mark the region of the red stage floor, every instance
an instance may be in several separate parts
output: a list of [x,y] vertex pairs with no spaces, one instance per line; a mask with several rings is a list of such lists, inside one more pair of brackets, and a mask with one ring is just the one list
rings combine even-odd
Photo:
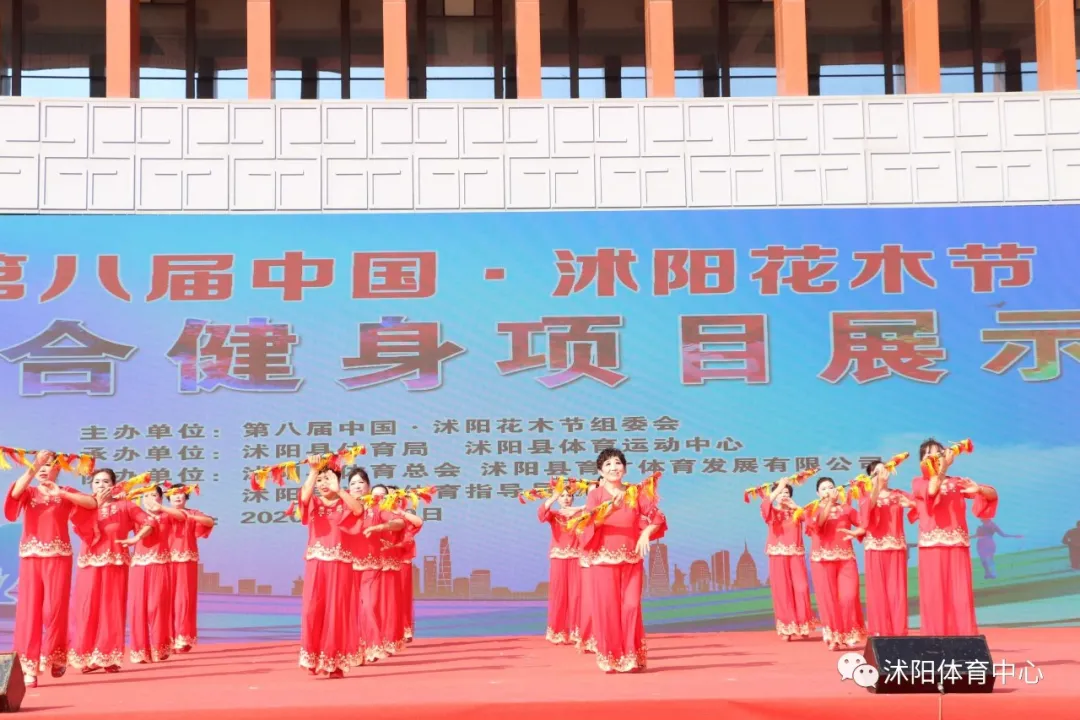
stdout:
[[875,696],[841,679],[836,669],[837,654],[827,652],[819,641],[783,644],[771,633],[732,633],[650,636],[650,670],[643,674],[611,676],[600,673],[591,657],[532,638],[418,640],[397,658],[357,669],[344,680],[313,679],[298,668],[295,645],[205,646],[156,666],[127,666],[119,675],[72,674],[58,681],[48,679],[27,694],[22,710],[37,718],[97,718],[115,720],[151,717],[157,720],[222,717],[231,720],[271,720],[312,716],[321,720],[459,718],[473,720],[550,720],[554,717],[631,720],[684,717],[790,720],[805,715],[872,720],[989,720],[1024,716],[1048,720],[1080,718],[1080,629],[988,630],[994,661],[1006,660],[1018,669],[1030,661],[1044,673],[1037,685],[1006,677],[992,696]]

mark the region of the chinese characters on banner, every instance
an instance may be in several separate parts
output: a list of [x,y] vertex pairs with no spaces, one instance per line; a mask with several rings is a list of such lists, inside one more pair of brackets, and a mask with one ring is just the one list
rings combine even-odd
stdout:
[[[301,341],[301,329],[286,320],[254,317],[235,324],[216,319],[187,319],[165,359],[175,365],[178,392],[185,394],[226,390],[261,393],[298,391],[305,380],[293,368],[293,351]],[[821,332],[831,339],[831,357],[823,358],[819,378],[834,384],[846,379],[861,384],[896,377],[922,383],[938,383],[950,373],[936,309],[909,310],[840,310],[822,318]],[[528,371],[541,386],[554,390],[583,379],[616,389],[630,377],[622,370],[622,332],[638,332],[627,317],[614,315],[556,315],[500,321],[494,331],[506,338],[506,357],[492,359],[497,374],[511,375]],[[808,243],[801,246],[772,245],[747,251],[753,268],[748,277],[763,297],[786,293],[816,295],[876,286],[883,295],[901,295],[910,284],[937,289],[939,282],[926,267],[936,252],[889,245],[850,253],[860,269],[850,278],[838,277],[840,250]],[[467,352],[441,320],[387,316],[357,320],[357,352],[341,358],[337,385],[350,392],[399,380],[410,392],[441,388],[445,365]],[[18,366],[20,395],[35,396],[57,393],[114,394],[120,365],[137,353],[135,347],[96,334],[84,320],[54,320],[35,335],[0,350],[0,357]],[[770,382],[768,315],[743,313],[678,316],[679,345],[670,347],[682,384],[692,386],[721,380],[763,385]],[[1043,382],[1061,377],[1063,356],[1080,361],[1080,310],[997,310],[998,327],[981,329],[980,340],[993,346],[982,369],[998,375],[1015,369],[1026,382]],[[352,299],[424,299],[436,295],[439,259],[434,251],[352,253],[350,278]],[[188,255],[153,255],[145,302],[225,301],[233,298],[238,267],[232,254]],[[652,250],[652,295],[725,295],[736,289],[738,254],[731,248]],[[555,249],[555,299],[589,292],[603,299],[643,291],[635,270],[641,258],[631,249],[600,248],[590,255]],[[945,250],[951,270],[967,274],[973,294],[1023,287],[1032,283],[1035,248],[1007,242],[997,246],[970,243]],[[253,260],[250,267],[251,289],[278,293],[284,302],[297,302],[334,284],[336,260],[289,251],[280,258]],[[0,302],[28,299],[25,274],[31,256],[0,254]],[[37,301],[44,304],[63,295],[73,286],[82,256],[59,255],[52,258],[52,277]],[[118,299],[131,303],[133,297],[122,281],[119,255],[99,255],[92,262],[101,288]]]

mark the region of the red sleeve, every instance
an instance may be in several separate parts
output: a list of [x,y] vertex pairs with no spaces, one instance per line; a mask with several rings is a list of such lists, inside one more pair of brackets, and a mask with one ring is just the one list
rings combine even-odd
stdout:
[[912,491],[911,496],[918,502],[920,501],[925,503],[928,499],[928,493],[929,481],[921,477],[917,477],[912,482]]
[[[590,548],[599,537],[595,530],[595,525],[589,523],[583,530],[579,540],[580,547],[585,548]],[[598,486],[589,492],[586,499],[585,512],[591,512],[602,503],[601,496],[601,490]]]
[[[196,539],[205,539],[209,537],[213,530],[213,526],[207,526],[201,523],[196,522],[194,525],[194,533]],[[208,517],[205,514],[197,510],[190,510],[187,512],[196,517]],[[191,522],[190,518],[188,521]]]
[[147,526],[151,527],[151,536],[157,531],[158,527],[157,520],[151,515],[143,510],[140,506],[133,502],[129,501],[123,501],[127,504],[125,509],[128,516],[137,531]]
[[[364,514],[356,515],[346,506],[343,511],[334,515],[332,519],[342,533],[349,535],[357,535],[361,533],[364,527]],[[307,508],[302,508],[302,522],[307,525],[308,512]]]
[[644,498],[639,500],[640,523],[640,528],[643,532],[647,526],[656,526],[650,538],[651,541],[656,541],[661,539],[666,535],[667,525],[666,517],[660,509],[656,499]]
[[868,528],[872,518],[872,514],[874,509],[871,505],[869,497],[865,497],[858,500],[858,512],[855,520],[855,524],[862,529]]
[[912,494],[902,491],[895,491],[916,505],[907,509],[907,519],[909,523],[917,523],[919,516],[918,506],[916,500]]
[[547,524],[551,522],[553,518],[553,514],[545,501],[539,505],[538,518],[540,523]]
[[979,489],[986,489],[992,491],[993,498],[988,498],[980,492],[973,499],[972,513],[976,518],[989,520],[995,517],[998,505],[998,495],[996,489],[988,485],[981,485]]
[[314,493],[307,503],[303,503],[298,497],[297,503],[301,512],[301,523],[304,525],[308,525],[311,519],[312,507],[313,503],[316,501]]
[[421,528],[415,526],[407,520],[405,520],[406,524],[403,533],[403,542],[409,543],[411,542],[415,542],[415,538]]
[[12,494],[15,484],[13,483],[6,496],[4,507],[4,513],[5,519],[9,522],[15,522],[23,508],[29,503],[34,488],[28,485],[22,494],[18,499],[14,498]]
[[773,508],[772,503],[767,496],[762,502],[760,509],[760,511],[762,518],[767,524],[773,521]]
[[71,516],[71,520],[73,528],[76,534],[85,544],[90,545],[94,543],[99,534],[97,523],[97,509],[86,509],[78,506],[74,506]]

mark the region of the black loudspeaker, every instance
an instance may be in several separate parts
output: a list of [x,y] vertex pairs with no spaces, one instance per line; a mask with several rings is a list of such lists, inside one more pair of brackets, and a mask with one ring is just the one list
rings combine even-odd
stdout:
[[19,711],[25,694],[26,689],[18,653],[0,653],[0,713],[11,713]]
[[962,693],[969,694],[992,693],[995,685],[994,666],[985,636],[930,637],[872,637],[864,650],[864,657],[868,665],[876,669],[878,678],[875,683],[869,683],[865,668],[862,682],[856,683],[873,693],[886,694]]

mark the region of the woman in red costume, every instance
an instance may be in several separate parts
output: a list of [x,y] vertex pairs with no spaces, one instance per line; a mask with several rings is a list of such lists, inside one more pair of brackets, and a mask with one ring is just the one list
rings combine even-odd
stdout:
[[[3,511],[8,522],[15,522],[20,514],[25,515],[19,549],[20,565],[13,647],[19,656],[26,686],[36,687],[39,673],[50,672],[55,679],[66,673],[68,654],[68,624],[73,554],[68,524],[76,507],[89,511],[97,508],[94,497],[55,485],[60,468],[51,452],[39,452],[30,466],[9,489]],[[30,485],[36,478],[38,485]]]
[[[574,643],[578,652],[596,653],[596,642],[592,630],[592,585],[591,581],[592,577],[588,572],[588,559],[585,553],[581,552],[581,545],[580,538],[577,538],[577,545],[579,552],[579,581],[580,589],[578,605],[578,615],[576,619],[576,635]],[[588,494],[600,486],[600,480],[588,482]]]
[[889,472],[883,462],[875,461],[867,465],[866,472],[873,484],[869,495],[859,499],[859,527],[855,532],[865,545],[865,580],[867,596],[867,621],[869,633],[874,636],[905,636],[908,632],[908,556],[904,525],[904,515],[906,509],[909,522],[914,522],[917,514],[914,500],[909,494],[889,487]]
[[920,629],[923,636],[964,636],[977,634],[966,501],[973,500],[972,513],[979,519],[994,518],[999,498],[995,489],[985,485],[981,486],[969,479],[946,475],[955,455],[933,439],[927,439],[920,447],[920,462],[930,456],[937,461],[938,473],[929,478],[919,477],[913,481],[913,495],[917,506],[918,518]]
[[642,614],[643,564],[651,541],[661,539],[666,531],[667,523],[654,498],[643,492],[637,494],[636,504],[626,502],[626,488],[622,483],[627,462],[621,450],[610,448],[599,453],[597,466],[602,476],[602,485],[589,493],[585,511],[591,511],[611,500],[613,509],[602,524],[587,524],[579,544],[588,561],[591,586],[592,635],[595,640],[598,666],[606,672],[638,672],[647,667],[647,646]]
[[539,521],[550,526],[552,537],[549,551],[550,567],[549,574],[547,640],[556,645],[576,643],[579,633],[578,622],[581,591],[581,579],[580,552],[578,548],[576,535],[567,529],[567,521],[576,513],[571,507],[573,496],[565,491],[548,499],[539,507]]
[[364,663],[356,623],[357,590],[352,567],[352,557],[343,543],[341,528],[343,517],[361,506],[341,487],[339,475],[318,456],[307,458],[309,473],[301,488],[298,501],[302,522],[309,530],[306,550],[301,622],[301,644],[299,664],[313,675],[341,678],[353,667]]
[[146,496],[143,502],[143,509],[156,520],[156,532],[142,539],[136,544],[129,577],[128,612],[131,621],[129,659],[134,664],[160,662],[168,658],[174,647],[173,624],[173,595],[170,543],[174,521],[184,522],[185,516],[181,511],[161,506],[164,495],[161,486],[154,486],[154,497]]
[[831,477],[821,477],[817,483],[819,501],[806,520],[806,532],[812,538],[811,567],[824,641],[832,651],[859,646],[865,641],[866,635],[862,612],[858,569],[851,539],[856,534],[852,529],[858,522],[858,512],[849,504],[840,502],[837,490]]
[[181,512],[184,518],[174,517],[170,539],[170,572],[174,595],[172,613],[174,648],[179,653],[189,652],[197,642],[198,565],[199,561],[198,541],[209,537],[215,524],[214,518],[188,506],[189,486],[178,485],[170,488],[165,494],[171,509]]
[[795,520],[794,513],[798,507],[792,499],[793,489],[785,477],[774,486],[769,496],[762,502],[761,513],[768,529],[766,552],[769,562],[769,582],[772,595],[777,633],[784,642],[794,638],[808,638],[815,624],[812,608],[805,561],[805,551],[803,537],[802,518]]
[[[404,649],[404,630],[405,626],[400,582],[401,562],[402,555],[400,545],[404,536],[405,522],[394,515],[392,510],[385,508],[382,522],[363,531],[368,537],[379,543],[382,560],[382,573],[376,576],[377,611],[382,635],[390,640],[385,649],[391,656]],[[392,488],[378,484],[372,491],[372,497],[379,503],[383,503]]]
[[76,633],[68,658],[69,664],[86,672],[102,669],[109,673],[120,672],[125,644],[127,594],[131,557],[128,547],[137,545],[155,530],[155,519],[125,497],[116,493],[116,474],[108,468],[95,471],[90,485],[99,505],[95,511],[81,510],[76,514],[90,515],[95,522],[84,523],[80,517],[75,518],[77,532],[83,542],[77,561],[78,568],[75,581],[75,601],[72,609],[75,619]]
[[[363,647],[365,661],[373,663],[394,653],[394,637],[386,634],[380,595],[383,585],[385,564],[381,536],[383,529],[404,529],[405,522],[388,511],[380,509],[371,489],[366,471],[362,468],[354,468],[349,477],[349,494],[356,506],[350,505],[351,512],[340,518],[343,540],[350,554],[357,596],[354,613],[357,620],[356,631]],[[367,506],[360,500],[369,496],[372,502]]]
[[414,604],[413,581],[413,565],[416,555],[416,545],[415,538],[422,528],[423,524],[423,519],[403,507],[393,511],[394,515],[404,521],[405,525],[398,548],[401,554],[400,585],[400,598],[402,613],[402,634],[405,643],[412,643],[414,636]]

